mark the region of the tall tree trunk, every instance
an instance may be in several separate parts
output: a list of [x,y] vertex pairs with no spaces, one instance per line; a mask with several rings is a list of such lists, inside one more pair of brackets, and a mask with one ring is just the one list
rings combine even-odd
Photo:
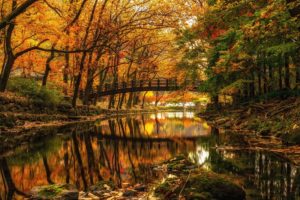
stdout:
[[93,79],[94,73],[91,65],[92,63],[93,52],[90,52],[89,54],[89,58],[87,64],[88,68],[87,75],[87,79],[86,84],[84,97],[83,101],[84,105],[88,105],[89,103],[89,97],[91,93],[93,86]]
[[261,70],[261,66],[259,65],[257,65],[258,67],[257,75],[258,79],[258,94],[261,95],[262,93],[262,81]]
[[270,63],[269,66],[267,67],[269,67],[268,71],[269,75],[269,84],[268,87],[269,85],[268,90],[270,92],[274,91],[273,90],[273,67]]
[[291,88],[290,85],[290,76],[289,61],[289,56],[287,55],[285,55],[285,87],[286,89],[290,89]]
[[293,59],[294,64],[296,67],[296,88],[300,88],[300,56],[299,58],[300,54],[300,51],[298,51],[298,55],[294,57],[296,58]]
[[253,70],[251,73],[251,81],[252,81],[249,86],[250,88],[249,87],[250,91],[250,98],[254,98],[255,96],[255,76]]
[[[88,52],[84,51],[81,59],[79,73],[76,80],[75,85],[73,97],[72,102],[72,106],[75,107],[76,107],[77,100],[78,96],[79,89],[82,77],[85,61],[87,54],[87,53]],[[86,45],[88,37],[90,28],[92,23],[96,8],[98,1],[99,0],[95,0],[93,7],[86,30],[85,29],[85,34],[82,47],[85,48],[86,48],[87,44]]]
[[[6,88],[10,74],[14,64],[16,58],[15,57],[13,53],[12,44],[11,46],[12,34],[15,27],[15,23],[14,21],[10,21],[10,22],[7,29],[5,39],[5,49],[6,59],[3,66],[2,73],[0,79],[0,92],[4,92],[6,89]],[[17,6],[16,0],[12,0],[12,10],[13,12],[16,8],[16,4]]]
[[[67,95],[68,91],[68,87],[67,89],[69,80],[70,60],[70,55],[67,53],[64,54],[65,61],[65,65],[63,71],[63,82],[65,83],[64,94]],[[69,41],[68,44],[66,46],[66,51],[70,50],[69,49]],[[66,34],[69,36],[69,31],[67,30]]]
[[49,57],[47,58],[45,67],[45,71],[42,82],[42,86],[46,86],[48,77],[51,70],[51,68],[50,64],[52,60],[53,60],[55,56],[54,49],[55,45],[53,45],[52,48],[52,50]]
[[262,60],[263,64],[262,62],[263,68],[263,75],[264,85],[263,83],[264,90],[264,94],[268,93],[267,92],[267,87],[268,83],[267,76],[267,71],[265,62],[265,58],[263,55],[263,62]]
[[[68,84],[69,79],[69,75],[70,59],[70,55],[67,53],[64,54],[65,62],[65,66],[63,72],[63,80],[66,85]],[[69,41],[67,41],[66,50],[67,52],[69,49]],[[69,30],[66,30],[66,34],[69,38],[70,33]]]
[[278,77],[279,75],[278,80],[279,82],[278,86],[279,84],[279,89],[282,90],[283,89],[282,78],[282,65],[283,64],[279,63],[278,70]]

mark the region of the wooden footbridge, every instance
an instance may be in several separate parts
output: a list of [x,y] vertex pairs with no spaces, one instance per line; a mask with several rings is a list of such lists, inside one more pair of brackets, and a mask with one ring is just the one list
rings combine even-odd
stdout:
[[127,82],[116,82],[112,84],[104,84],[104,87],[94,89],[92,93],[91,94],[92,97],[99,97],[118,94],[123,93],[139,92],[148,91],[175,91],[183,89],[187,89],[190,91],[196,91],[200,84],[200,82],[191,81],[187,80],[182,83],[178,83],[177,79],[169,79],[159,78],[161,79],[145,80],[134,80]]

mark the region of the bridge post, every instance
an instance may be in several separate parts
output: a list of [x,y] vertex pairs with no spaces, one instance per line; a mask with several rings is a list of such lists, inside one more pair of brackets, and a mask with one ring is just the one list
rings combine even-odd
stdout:
[[105,83],[105,91],[108,91],[108,83]]
[[157,79],[157,88],[160,88],[160,79]]
[[148,86],[151,87],[152,83],[151,84],[151,79],[148,83]]
[[122,84],[123,89],[127,88],[126,87],[126,82],[123,81]]
[[170,87],[169,86],[169,79],[166,79],[166,88]]

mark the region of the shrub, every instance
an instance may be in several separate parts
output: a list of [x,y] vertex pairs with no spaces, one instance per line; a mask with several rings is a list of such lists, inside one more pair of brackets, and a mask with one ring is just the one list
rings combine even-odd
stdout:
[[35,102],[44,104],[45,105],[54,106],[60,103],[63,99],[61,92],[57,89],[53,87],[49,88],[50,87],[42,87],[37,81],[33,79],[23,78],[13,78],[9,80],[8,85],[8,90],[16,93],[22,96],[24,96]]

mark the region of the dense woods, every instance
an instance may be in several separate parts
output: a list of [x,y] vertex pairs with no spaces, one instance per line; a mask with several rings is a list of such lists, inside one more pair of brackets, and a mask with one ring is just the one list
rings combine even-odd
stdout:
[[[86,0],[61,2],[47,0],[41,1],[35,0],[15,0],[7,1],[1,0],[1,59],[2,65],[0,90],[4,92],[10,79],[17,76],[37,78],[41,81],[41,86],[46,87],[48,80],[65,93],[72,96],[72,105],[76,107],[78,96],[84,104],[91,104],[90,98],[92,90],[101,90],[107,84],[115,85],[119,83],[135,80],[151,80],[157,78],[176,78],[182,81],[186,80],[203,81],[199,90],[210,94],[212,100],[217,101],[219,95],[232,95],[235,102],[280,91],[284,93],[298,87],[300,80],[299,51],[299,2],[290,0],[256,1],[179,1],[174,2],[160,1],[127,1],[105,0],[90,1]],[[128,94],[112,95],[109,98],[108,108],[129,107],[142,101],[146,94],[141,92]]]
[[209,1],[204,13],[196,19],[196,25],[191,28],[181,32],[180,45],[186,48],[186,52],[180,64],[184,67],[188,68],[190,72],[205,71],[207,81],[202,85],[201,90],[209,92],[213,98],[221,94],[233,95],[237,101],[244,99],[245,100],[268,94],[281,94],[277,91],[285,91],[299,88],[299,76],[300,72],[299,57],[299,1],[287,1],[275,0],[273,1]]
[[[85,95],[81,97],[85,105],[89,103],[89,93],[98,86],[99,90],[107,84],[113,84],[124,81],[139,79],[144,79],[148,80],[160,76],[168,77],[173,76],[170,71],[176,64],[176,54],[174,50],[174,29],[178,28],[180,24],[184,25],[189,12],[186,6],[180,3],[176,4],[163,1],[117,1],[113,0],[93,1],[66,1],[62,2],[54,1],[19,1],[15,0],[9,1],[1,0],[1,60],[2,64],[1,77],[1,91],[4,92],[10,79],[17,76],[41,79],[44,88],[49,80],[64,91],[66,95],[72,95],[72,103],[75,107],[80,92]],[[109,107],[115,107],[115,96],[111,96]],[[127,105],[130,107],[135,96],[131,93]],[[124,99],[124,95],[120,95],[119,99]]]
[[156,199],[167,200],[171,199],[240,200],[250,199],[265,200],[288,200],[299,199],[300,192],[300,0],[0,0],[0,200],[23,199]]

